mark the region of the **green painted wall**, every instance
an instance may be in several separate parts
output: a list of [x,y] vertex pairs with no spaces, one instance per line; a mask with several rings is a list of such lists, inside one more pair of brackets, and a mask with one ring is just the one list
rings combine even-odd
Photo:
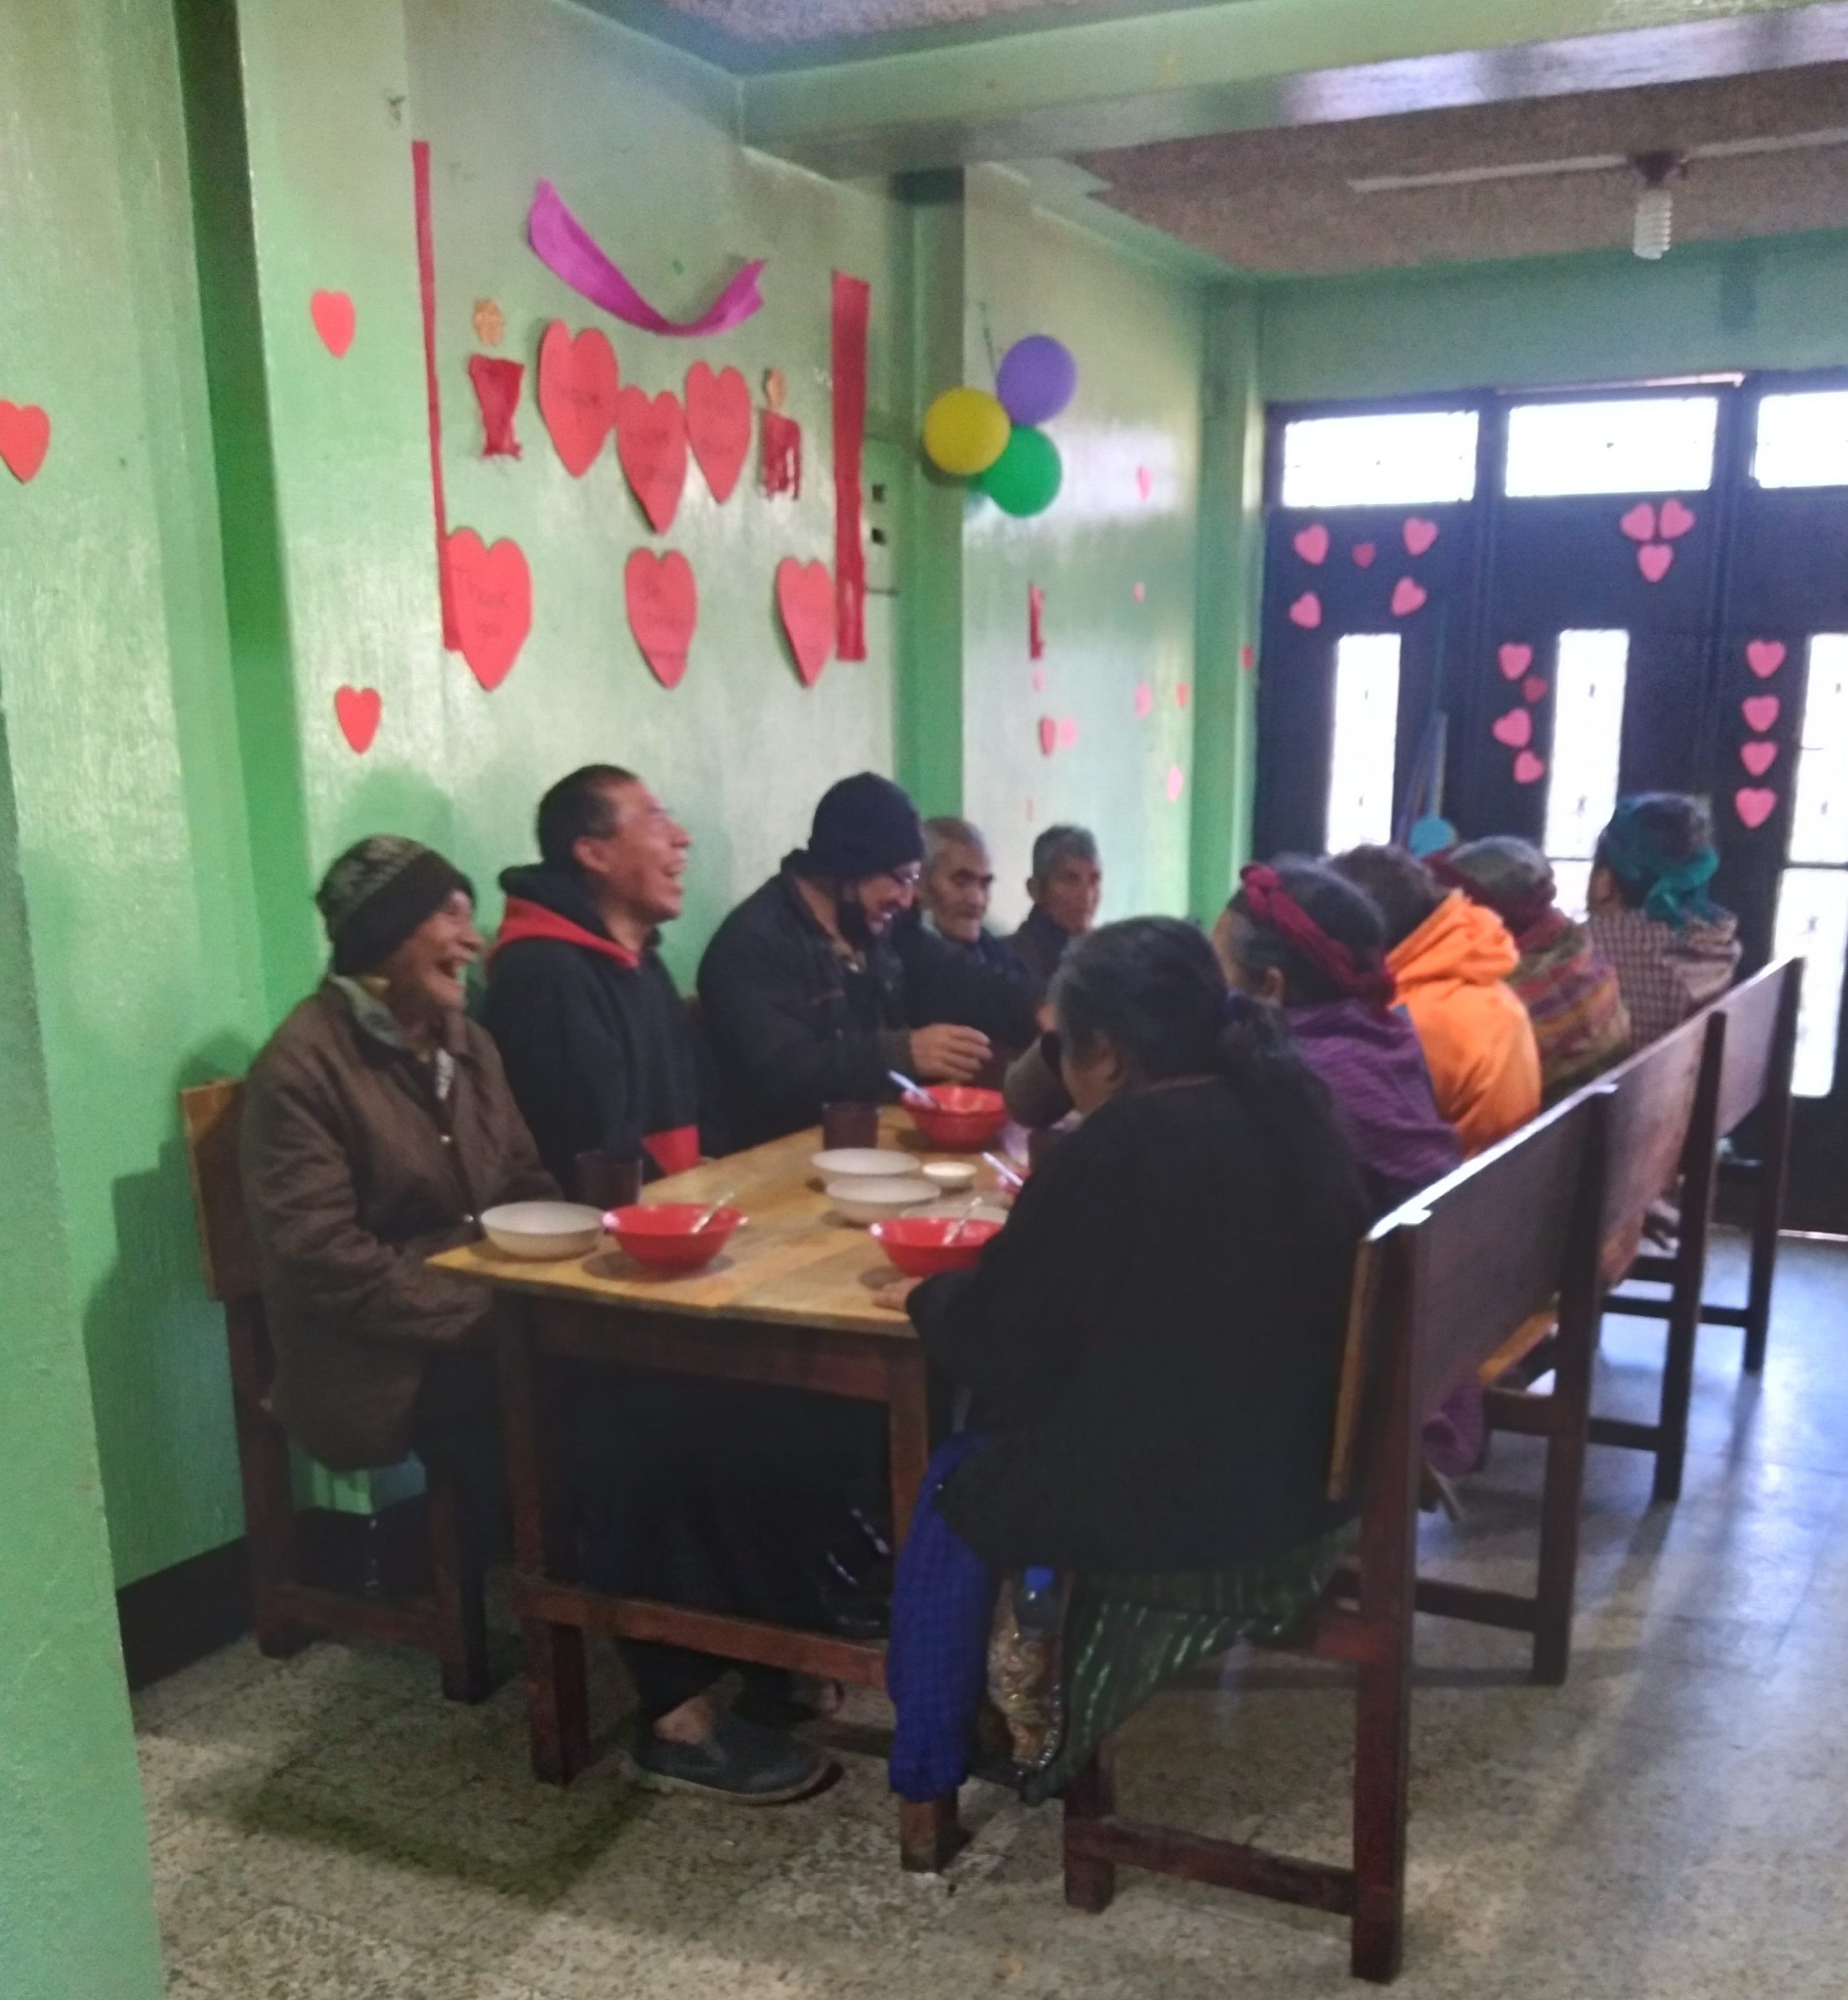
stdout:
[[[1081,821],[1097,832],[1105,862],[1104,915],[1186,909],[1193,721],[1196,523],[1200,478],[1204,310],[1201,293],[1033,208],[1022,183],[999,169],[969,172],[964,379],[990,387],[992,363],[1018,338],[1042,331],[1064,339],[1078,360],[1079,390],[1068,411],[1047,426],[1065,460],[1061,495],[1042,516],[1018,522],[978,495],[967,499],[964,529],[963,807],[989,835],[997,869],[996,922],[1011,926],[1025,915],[1024,884],[1033,835],[1055,821]],[[1044,590],[1044,659],[1029,659],[1028,589]],[[1037,731],[1043,720],[1076,724],[1077,741],[1045,754]],[[1138,713],[1138,687],[1148,689],[1148,712]],[[1169,772],[1179,773],[1181,790],[1169,797]]]

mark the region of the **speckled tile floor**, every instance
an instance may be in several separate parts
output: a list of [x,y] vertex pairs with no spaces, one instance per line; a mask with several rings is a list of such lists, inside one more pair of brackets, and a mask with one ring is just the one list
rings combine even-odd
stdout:
[[[136,1707],[171,1996],[216,2000],[960,2000],[967,1995],[1283,2000],[1350,1992],[1342,1927],[1331,1919],[1132,1873],[1103,1918],[1068,1912],[1060,1898],[1057,1818],[977,1786],[964,1798],[976,1838],[943,1879],[902,1876],[877,1748],[881,1703],[859,1696],[834,1734],[846,1775],[822,1797],[754,1814],[633,1790],[612,1756],[561,1794],[529,1778],[518,1683],[474,1711],[443,1704],[426,1662],[397,1652],[323,1645],[277,1665],[243,1643],[143,1693]],[[1565,1689],[1527,1686],[1516,1637],[1421,1620],[1405,1995],[1411,2000],[1695,2000],[1738,1994],[1837,1998],[1848,1987],[1848,1707],[1839,1700],[1847,1630],[1848,1251],[1787,1245],[1768,1372],[1761,1387],[1739,1377],[1735,1335],[1704,1336],[1686,1498],[1674,1509],[1651,1508],[1645,1460],[1594,1448],[1586,1509],[1577,1657]],[[1134,1724],[1122,1757],[1125,1800],[1184,1824],[1341,1857],[1351,1701],[1336,1672],[1287,1658],[1231,1658],[1222,1673],[1163,1696]],[[1472,1578],[1524,1575],[1537,1481],[1528,1441],[1501,1438],[1459,1527],[1427,1527],[1430,1566]],[[1646,1415],[1659,1337],[1646,1322],[1611,1321],[1600,1372],[1603,1408]],[[599,1716],[614,1730],[622,1684],[606,1671]]]

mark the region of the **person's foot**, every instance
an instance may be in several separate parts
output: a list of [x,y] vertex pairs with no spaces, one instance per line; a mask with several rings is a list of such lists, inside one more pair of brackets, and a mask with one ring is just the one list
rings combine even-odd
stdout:
[[785,1676],[779,1681],[747,1680],[731,1707],[731,1714],[759,1727],[775,1731],[789,1730],[836,1715],[842,1706],[845,1691],[839,1680]]
[[717,1714],[703,1739],[691,1743],[665,1739],[646,1727],[639,1731],[631,1749],[632,1759],[644,1780],[662,1788],[691,1791],[742,1804],[768,1805],[794,1800],[818,1788],[834,1771],[831,1760],[813,1746],[780,1731],[764,1728],[729,1711]]

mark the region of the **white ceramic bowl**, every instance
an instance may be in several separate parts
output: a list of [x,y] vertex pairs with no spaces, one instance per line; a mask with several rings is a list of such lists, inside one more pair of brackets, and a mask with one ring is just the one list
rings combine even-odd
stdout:
[[922,1170],[926,1178],[940,1189],[947,1193],[972,1189],[978,1171],[973,1164],[960,1161],[931,1161],[924,1165]]
[[602,1213],[593,1207],[560,1202],[540,1201],[505,1204],[483,1212],[481,1219],[483,1228],[495,1246],[513,1258],[533,1261],[556,1261],[586,1255],[596,1248],[602,1235]]
[[916,1175],[917,1168],[912,1156],[894,1149],[847,1148],[821,1151],[812,1156],[811,1163],[825,1181],[832,1182],[851,1178],[888,1179]]
[[852,1178],[828,1182],[825,1192],[837,1212],[851,1222],[863,1225],[898,1215],[931,1196],[930,1185],[915,1173],[903,1176],[880,1179]]

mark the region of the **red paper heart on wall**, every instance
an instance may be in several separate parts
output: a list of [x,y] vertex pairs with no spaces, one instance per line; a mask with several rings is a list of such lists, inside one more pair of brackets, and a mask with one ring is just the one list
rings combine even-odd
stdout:
[[1637,550],[1638,568],[1645,579],[1652,584],[1660,583],[1673,564],[1674,552],[1672,545],[1666,543],[1647,543]]
[[20,483],[30,482],[39,471],[48,450],[51,428],[47,412],[34,405],[19,405],[0,398],[0,457]]
[[1356,566],[1364,568],[1370,568],[1374,561],[1377,554],[1377,545],[1370,541],[1355,543],[1350,552],[1352,559]]
[[1183,682],[1177,684],[1175,691],[1175,696],[1177,706],[1184,710],[1188,707],[1190,698],[1190,684]]
[[1739,818],[1748,828],[1756,829],[1762,826],[1775,809],[1777,801],[1777,793],[1769,788],[1742,787],[1735,793],[1735,805]]
[[1530,704],[1537,704],[1544,699],[1548,691],[1548,683],[1543,679],[1531,676],[1523,681],[1522,691],[1523,699]]
[[1739,755],[1742,764],[1754,776],[1762,777],[1771,767],[1779,755],[1779,746],[1773,741],[1751,741],[1739,745]]
[[801,679],[806,686],[814,686],[835,647],[836,631],[836,606],[834,583],[827,564],[818,560],[805,565],[793,557],[780,561],[775,573],[775,589],[780,616]]
[[689,443],[716,502],[724,502],[734,491],[749,453],[752,432],[752,403],[745,378],[736,367],[728,366],[716,376],[703,359],[693,364],[686,377],[686,425]]
[[1167,773],[1165,783],[1165,795],[1171,803],[1178,801],[1184,788],[1185,774],[1178,765],[1171,765]]
[[1305,592],[1289,606],[1287,614],[1291,622],[1304,629],[1314,629],[1320,625],[1322,614],[1319,598],[1313,592]]
[[537,391],[542,417],[561,460],[574,477],[581,477],[595,460],[617,418],[619,378],[617,361],[606,336],[597,328],[587,328],[573,338],[564,321],[549,324],[540,344]]
[[1537,782],[1545,774],[1546,766],[1544,760],[1530,750],[1522,750],[1515,759],[1512,767],[1514,782],[1526,786]]
[[1510,748],[1523,748],[1530,743],[1532,737],[1532,717],[1530,710],[1523,707],[1512,710],[1497,717],[1492,724],[1492,734],[1497,741]]
[[1402,532],[1404,544],[1409,554],[1416,558],[1426,552],[1439,537],[1439,526],[1434,522],[1418,517],[1409,517],[1404,522]]
[[618,455],[629,484],[655,532],[664,533],[672,521],[684,486],[687,457],[687,439],[684,415],[677,398],[665,391],[651,400],[643,390],[630,385],[617,391],[616,420]]
[[1293,539],[1293,547],[1303,561],[1313,565],[1319,565],[1325,561],[1329,551],[1330,540],[1329,531],[1324,524],[1315,523],[1299,531]]
[[352,750],[362,755],[369,748],[375,736],[382,713],[382,698],[378,690],[371,688],[357,689],[343,685],[335,692],[335,707],[339,727]]
[[1638,502],[1620,518],[1618,525],[1624,535],[1639,543],[1647,543],[1655,540],[1656,528],[1656,511],[1652,503],[1645,501]]
[[1777,672],[1787,658],[1787,648],[1782,641],[1754,640],[1748,643],[1746,650],[1747,663],[1751,672],[1759,679],[1769,678]]
[[1508,643],[1501,645],[1498,651],[1498,666],[1504,678],[1510,681],[1518,680],[1527,672],[1533,661],[1533,648],[1530,644]]
[[1395,586],[1391,601],[1391,610],[1395,616],[1407,616],[1421,609],[1427,601],[1427,592],[1413,578],[1404,577]]
[[1136,483],[1140,497],[1145,502],[1150,497],[1153,483],[1152,474],[1147,466],[1138,465],[1135,473]]
[[1044,754],[1050,757],[1056,749],[1058,743],[1058,726],[1055,717],[1041,717],[1038,724],[1037,731],[1040,747]]
[[311,294],[310,306],[311,321],[325,345],[335,358],[342,358],[350,346],[356,329],[356,316],[353,301],[346,292],[318,290]]
[[449,535],[444,548],[450,604],[461,653],[483,689],[492,690],[504,680],[529,634],[531,623],[531,576],[523,552],[513,540],[504,538],[486,547],[474,530],[464,528]]
[[1755,731],[1762,734],[1768,731],[1775,725],[1780,711],[1780,699],[1773,695],[1762,695],[1747,698],[1741,703],[1741,712],[1749,727]]
[[647,663],[661,684],[669,689],[676,686],[684,675],[697,617],[697,592],[693,572],[684,554],[672,550],[658,557],[646,548],[637,548],[627,557],[624,575],[626,606],[630,628]]
[[1672,497],[1663,502],[1659,511],[1658,532],[1664,540],[1673,540],[1685,535],[1696,525],[1697,517],[1677,498]]
[[1135,688],[1134,699],[1134,712],[1138,717],[1146,717],[1152,711],[1153,703],[1152,689],[1147,682],[1139,682]]
[[1075,718],[1063,717],[1059,720],[1058,726],[1058,740],[1060,748],[1068,748],[1075,746],[1079,740],[1079,726]]

